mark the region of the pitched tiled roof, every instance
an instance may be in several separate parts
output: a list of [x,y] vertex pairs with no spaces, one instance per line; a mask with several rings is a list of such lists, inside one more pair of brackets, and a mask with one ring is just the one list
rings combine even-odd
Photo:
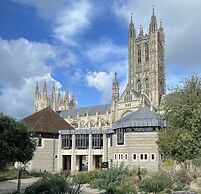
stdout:
[[64,119],[60,117],[58,113],[54,112],[50,107],[48,107],[31,115],[27,117],[22,120],[27,125],[29,130],[34,132],[53,133],[58,133],[59,130],[70,130],[74,129],[71,125],[67,123]]
[[107,110],[109,113],[111,110],[111,104],[106,104],[104,105],[92,106],[81,108],[67,110],[61,111],[60,115],[61,115],[62,118],[68,118],[70,116],[72,118],[76,118],[77,116],[78,115],[82,117],[82,116],[86,116],[87,112],[89,116],[90,115],[96,115],[96,111],[97,112],[100,114],[106,114]]
[[164,127],[166,126],[166,122],[165,120],[160,118],[155,112],[155,111],[150,110],[150,108],[146,106],[139,108],[137,111],[130,114],[124,117],[113,123],[113,129],[131,127]]

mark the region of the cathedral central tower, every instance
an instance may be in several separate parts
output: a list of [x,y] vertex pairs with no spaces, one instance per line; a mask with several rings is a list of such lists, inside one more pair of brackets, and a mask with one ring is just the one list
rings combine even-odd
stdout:
[[160,22],[160,26],[158,29],[157,19],[155,15],[154,8],[153,9],[151,20],[149,26],[149,30],[148,34],[144,34],[143,28],[144,27],[140,26],[140,30],[138,35],[136,35],[133,16],[131,14],[131,20],[129,25],[128,36],[128,83],[131,88],[138,93],[146,95],[146,96],[154,107],[159,107],[161,100],[162,96],[166,94],[166,88],[165,90],[166,85],[165,80],[165,54],[164,56],[165,50],[165,37],[162,22]]

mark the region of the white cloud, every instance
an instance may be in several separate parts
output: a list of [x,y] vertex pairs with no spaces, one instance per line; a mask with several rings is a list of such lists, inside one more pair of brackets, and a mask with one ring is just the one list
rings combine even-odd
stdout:
[[[15,40],[6,40],[0,39],[0,59],[1,57],[0,66],[0,111],[18,118],[21,118],[33,112],[34,95],[35,87],[35,83],[37,79],[40,84],[40,88],[44,84],[42,83],[45,78],[47,79],[48,90],[50,91],[51,83],[54,80],[51,75],[52,69],[47,63],[55,59],[56,53],[52,47],[48,44],[35,42],[31,42],[25,39],[21,39]],[[55,80],[55,84],[56,88],[61,88],[61,84]]]
[[104,39],[106,38],[102,39],[98,42],[95,44],[90,44],[90,46],[88,46],[84,54],[86,56],[93,62],[102,62],[112,60],[115,56],[115,59],[121,58],[125,58],[125,57],[127,54],[127,48],[120,46],[117,45],[113,43],[110,39]]
[[111,101],[112,89],[112,83],[114,75],[112,73],[100,72],[89,72],[86,76],[86,82],[88,87],[90,87],[94,88],[100,92],[101,94],[101,102],[103,103],[107,103]]
[[[88,72],[88,73],[85,78],[87,86],[95,89],[100,92],[101,96],[101,103],[109,103],[111,102],[112,92],[112,85],[114,78],[114,73],[112,72],[106,73],[108,72]],[[122,93],[125,88],[127,84],[127,80],[125,79],[124,79],[119,83],[120,89],[120,94]]]
[[33,42],[29,42],[28,40],[21,38],[17,40],[9,40],[11,41],[0,39],[0,78],[1,86],[12,86],[19,87],[23,84],[25,79],[30,77],[31,76],[40,76],[45,74],[51,71],[51,67],[49,66],[48,65],[48,61],[54,60],[55,56],[55,52],[49,44]]
[[62,42],[71,46],[77,46],[79,45],[77,41],[76,40],[78,35],[82,34],[84,30],[90,27],[92,16],[93,16],[98,13],[93,12],[92,5],[93,2],[89,0],[67,0],[69,1],[63,0],[12,0],[14,1],[25,4],[25,5],[30,6],[35,8],[39,16],[42,18],[52,22],[53,37],[54,37],[58,40],[62,41]]
[[78,44],[74,39],[77,35],[82,33],[84,29],[90,26],[90,21],[92,13],[92,6],[89,1],[85,0],[86,1],[82,1],[76,2],[78,1],[73,1],[73,3],[68,5],[68,6],[63,8],[57,15],[55,21],[54,33],[54,37],[69,45],[73,45],[74,46]]

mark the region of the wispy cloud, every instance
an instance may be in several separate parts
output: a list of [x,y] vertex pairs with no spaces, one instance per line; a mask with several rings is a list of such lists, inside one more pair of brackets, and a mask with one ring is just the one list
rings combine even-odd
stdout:
[[92,6],[89,1],[74,1],[74,2],[66,7],[63,8],[58,14],[55,20],[54,35],[54,37],[63,42],[69,45],[74,46],[78,45],[74,38],[76,38],[77,35],[82,33],[84,29],[88,28],[90,25],[90,21],[92,13]]
[[108,62],[111,60],[116,60],[121,58],[125,58],[125,57],[127,54],[127,47],[119,46],[112,42],[112,40],[105,38],[103,38],[101,39],[95,43],[88,45],[84,54],[86,56],[87,56],[90,61],[95,62]]

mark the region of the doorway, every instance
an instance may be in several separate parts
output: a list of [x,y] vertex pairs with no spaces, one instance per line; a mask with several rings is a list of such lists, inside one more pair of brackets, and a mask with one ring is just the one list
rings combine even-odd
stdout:
[[63,155],[63,171],[71,171],[71,155]]

